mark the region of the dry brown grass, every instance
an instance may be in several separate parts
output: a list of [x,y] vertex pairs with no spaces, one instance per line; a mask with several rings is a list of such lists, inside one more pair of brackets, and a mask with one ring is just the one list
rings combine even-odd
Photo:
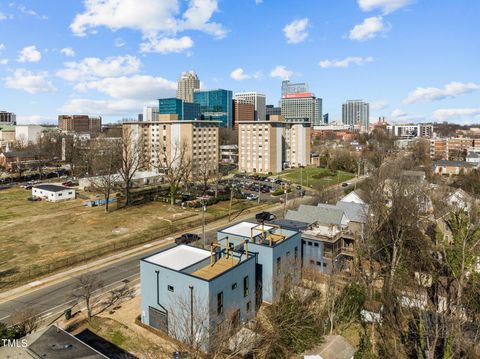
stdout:
[[[177,206],[173,207],[159,202],[153,202],[138,206],[117,210],[107,214],[102,207],[86,207],[80,199],[57,203],[52,203],[43,201],[35,202],[26,201],[32,192],[19,188],[0,191],[0,226],[2,233],[0,240],[3,255],[0,259],[0,289],[8,287],[21,280],[50,272],[58,267],[74,264],[92,257],[100,249],[106,253],[114,249],[123,248],[158,238],[182,228],[188,228],[199,224],[202,212],[190,209],[184,210]],[[209,208],[206,218],[211,220],[227,213],[228,204],[220,203]]]

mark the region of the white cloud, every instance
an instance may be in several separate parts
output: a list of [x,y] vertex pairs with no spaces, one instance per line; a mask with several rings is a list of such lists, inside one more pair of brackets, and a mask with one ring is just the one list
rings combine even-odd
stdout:
[[230,75],[231,78],[237,81],[239,81],[251,79],[257,79],[261,77],[261,73],[259,72],[257,72],[253,74],[247,74],[242,68],[238,68],[234,70],[233,70]]
[[439,109],[434,111],[432,116],[435,120],[444,121],[458,120],[467,121],[478,121],[480,118],[480,108],[455,108],[453,109]]
[[17,6],[18,10],[24,14],[38,18],[44,20],[48,19],[48,17],[43,15],[39,15],[36,11],[32,10],[21,4]]
[[213,13],[218,11],[218,4],[217,0],[190,0],[188,8],[183,15],[183,20],[179,22],[179,31],[188,30],[199,30],[210,34],[219,39],[224,38],[228,32],[221,24],[209,21],[213,14]]
[[392,122],[397,123],[409,123],[420,122],[425,120],[425,116],[413,115],[408,113],[404,111],[397,108],[393,110],[391,114],[391,118]]
[[285,66],[281,65],[279,65],[272,69],[270,73],[270,77],[277,77],[282,79],[283,80],[287,80],[293,75],[293,71],[288,70]]
[[58,76],[70,82],[91,80],[103,77],[112,77],[132,74],[138,72],[141,65],[141,61],[137,57],[129,55],[124,56],[108,57],[104,59],[94,58],[86,58],[79,62],[68,62],[64,63],[64,69],[60,70],[55,74]]
[[31,46],[25,47],[19,52],[18,61],[23,63],[26,62],[37,62],[41,60],[42,56],[40,52],[35,48],[37,47],[33,45]]
[[358,0],[358,4],[361,10],[368,12],[376,9],[380,10],[385,14],[391,13],[395,11],[408,5],[414,1],[412,0]]
[[6,14],[5,16],[1,11],[0,13],[0,22],[2,20],[6,20],[7,18]]
[[295,44],[303,42],[308,36],[308,32],[307,30],[309,23],[308,17],[302,19],[294,20],[292,23],[288,24],[284,27],[282,31],[283,31],[288,43]]
[[441,100],[447,98],[452,98],[464,94],[480,90],[480,85],[475,83],[451,82],[442,88],[428,87],[424,88],[420,87],[411,92],[403,102],[408,104],[423,101],[430,101]]
[[148,53],[152,52],[165,54],[168,53],[180,53],[192,47],[194,43],[192,39],[188,36],[184,36],[180,38],[160,38],[160,39],[155,36],[148,38],[148,41],[140,44],[140,51],[143,52]]
[[114,42],[114,46],[117,47],[122,47],[126,45],[126,42],[121,38],[115,38]]
[[53,124],[57,122],[57,120],[51,117],[46,116],[42,115],[17,115],[16,119],[18,124]]
[[5,49],[5,45],[2,43],[0,43],[0,52],[4,50]]
[[137,75],[129,77],[124,76],[120,77],[111,77],[76,85],[75,90],[82,92],[92,89],[108,95],[113,98],[122,99],[148,101],[157,98],[174,96],[177,88],[177,83],[172,81],[167,80],[161,77],[155,77],[143,75]]
[[353,29],[349,33],[349,39],[356,41],[364,41],[369,40],[374,38],[378,35],[389,31],[391,27],[383,22],[383,16],[376,16],[374,17],[366,18],[361,24],[355,25]]
[[360,66],[374,61],[373,57],[368,56],[370,57],[347,57],[343,59],[339,60],[338,59],[332,60],[323,60],[319,62],[319,66],[322,68],[346,68],[350,66],[352,64],[358,65]]
[[258,5],[264,2],[262,1],[264,0],[255,0],[255,4]]
[[67,47],[60,50],[60,52],[64,55],[68,57],[73,57],[75,56],[75,52],[71,47]]
[[370,105],[370,109],[375,110],[382,110],[388,107],[388,103],[385,101],[377,101],[375,102],[371,102]]
[[[216,38],[224,38],[228,32],[221,24],[210,21],[214,13],[218,11],[218,0],[189,0],[187,9],[182,13],[178,0],[89,0],[84,2],[86,11],[77,15],[70,26],[71,31],[78,36],[83,36],[98,27],[107,27],[113,31],[124,28],[140,31],[151,44],[149,46],[142,43],[143,51],[154,51],[163,53],[170,52],[180,52],[194,44],[188,36],[177,38],[177,34],[184,31],[193,30],[201,31],[210,34]],[[163,51],[170,48],[175,51]]]
[[16,69],[13,75],[5,78],[5,87],[25,91],[31,94],[46,92],[51,92],[56,90],[51,81],[48,80],[48,72],[43,71],[35,73],[24,69]]
[[82,99],[72,99],[58,109],[59,112],[66,113],[80,113],[90,115],[96,115],[111,116],[116,115],[121,116],[125,116],[129,114],[140,113],[145,104],[139,101],[124,99],[110,99],[104,100]]
[[135,76],[110,77],[88,82],[78,84],[74,89],[80,92],[85,92],[95,90],[110,97],[107,99],[101,99],[75,98],[68,101],[60,110],[61,112],[112,115],[126,115],[139,113],[146,104],[151,105],[155,105],[155,99],[161,97],[171,97],[175,96],[177,86],[176,82],[165,79],[161,77],[134,75]]

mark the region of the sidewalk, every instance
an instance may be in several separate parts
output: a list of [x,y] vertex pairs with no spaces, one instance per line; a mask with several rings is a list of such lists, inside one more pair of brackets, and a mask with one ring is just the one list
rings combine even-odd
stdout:
[[[7,302],[25,294],[47,286],[59,283],[67,279],[80,274],[104,267],[127,258],[131,256],[149,252],[156,248],[160,248],[166,245],[173,243],[174,239],[186,231],[172,233],[167,237],[163,237],[156,240],[115,254],[104,258],[75,267],[37,280],[32,282],[7,291],[0,294],[0,303]],[[284,204],[271,204],[263,207],[244,211],[244,213],[232,218],[232,222],[240,221],[252,217],[252,214],[263,210],[276,211],[283,210]],[[229,223],[227,218],[217,220],[205,225],[205,231],[210,231],[218,229],[225,226]],[[289,200],[287,206],[297,201],[296,204],[300,204],[301,202],[311,200],[310,195],[303,198]],[[203,226],[197,226],[188,231],[192,232],[201,233]]]

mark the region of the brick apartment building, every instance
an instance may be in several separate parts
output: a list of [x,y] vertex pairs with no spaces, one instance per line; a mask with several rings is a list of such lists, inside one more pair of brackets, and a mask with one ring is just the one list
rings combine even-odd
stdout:
[[58,126],[60,130],[64,132],[77,133],[98,133],[101,131],[102,123],[102,117],[92,117],[85,115],[58,115]]
[[465,160],[467,153],[470,148],[480,148],[480,139],[467,138],[461,137],[454,138],[435,138],[430,140],[430,158],[437,160],[452,160],[461,161]]

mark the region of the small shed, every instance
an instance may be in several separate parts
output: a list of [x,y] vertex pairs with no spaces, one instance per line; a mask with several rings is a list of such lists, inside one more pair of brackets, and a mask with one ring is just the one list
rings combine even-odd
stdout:
[[36,198],[40,198],[52,202],[56,202],[68,200],[75,199],[75,190],[71,188],[65,187],[60,185],[50,184],[42,184],[32,187],[32,197]]

